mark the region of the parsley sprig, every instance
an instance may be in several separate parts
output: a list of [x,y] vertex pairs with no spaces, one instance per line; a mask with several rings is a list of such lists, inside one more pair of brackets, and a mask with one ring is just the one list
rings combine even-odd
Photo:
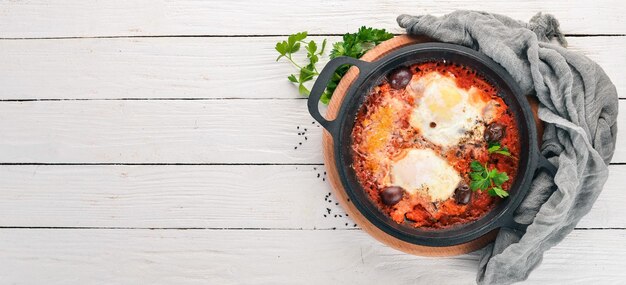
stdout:
[[488,146],[488,153],[490,154],[494,153],[501,154],[507,156],[511,156],[511,154],[508,148],[506,147],[500,146],[502,145],[498,142],[490,142]]
[[502,184],[509,180],[507,173],[501,172],[494,168],[489,170],[485,164],[484,166],[479,162],[475,160],[471,162],[470,167],[472,171],[470,175],[471,180],[470,187],[473,191],[482,190],[487,190],[487,193],[491,196],[496,196],[502,198],[509,196],[508,192],[501,188]]
[[338,42],[333,45],[333,49],[330,54],[331,59],[341,56],[348,56],[358,58],[362,56],[368,51],[377,45],[386,40],[393,38],[393,34],[389,33],[383,29],[375,29],[368,27],[362,26],[357,33],[348,33],[343,35],[343,42]]
[[[298,84],[300,94],[307,96],[310,94],[310,90],[304,85],[304,83],[312,80],[315,76],[320,75],[315,65],[319,61],[319,57],[323,54],[327,42],[325,38],[322,43],[319,52],[316,42],[312,40],[308,42],[304,40],[307,38],[307,32],[302,32],[290,35],[286,41],[278,42],[275,47],[279,54],[277,61],[284,57],[296,67],[299,71],[298,75],[292,74],[288,76],[288,80],[294,83]],[[300,50],[301,45],[304,45],[307,53],[308,64],[302,66],[295,62],[292,55]]]
[[[303,83],[313,80],[319,73],[315,65],[324,51],[327,42],[325,38],[322,43],[319,52],[317,49],[317,43],[314,41],[305,41],[308,35],[307,31],[290,35],[286,41],[278,42],[275,48],[279,54],[277,61],[284,57],[300,70],[298,74],[292,74],[288,76],[288,80],[298,85],[299,93],[305,96],[309,95],[310,91]],[[383,29],[376,29],[363,26],[355,33],[348,33],[343,35],[343,41],[333,44],[333,48],[330,54],[330,59],[341,56],[347,56],[359,58],[372,48],[380,43],[393,37],[393,34],[389,33]],[[342,77],[346,74],[349,69],[349,65],[345,65],[338,68],[335,72],[320,99],[324,104],[328,104],[333,93]],[[304,45],[307,51],[308,64],[302,65],[295,62],[292,55],[296,53],[300,50],[301,45]]]

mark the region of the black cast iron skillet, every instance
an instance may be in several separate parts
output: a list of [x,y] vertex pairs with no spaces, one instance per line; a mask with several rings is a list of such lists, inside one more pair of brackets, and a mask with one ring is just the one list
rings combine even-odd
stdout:
[[[542,168],[554,175],[556,168],[540,154],[537,144],[537,131],[529,103],[512,77],[498,64],[483,54],[462,46],[444,43],[424,43],[413,45],[396,50],[374,62],[367,62],[348,57],[341,57],[331,60],[321,72],[312,89],[308,102],[309,113],[332,135],[336,168],[344,188],[355,207],[374,225],[391,236],[410,243],[426,246],[453,246],[474,240],[497,228],[508,228],[519,231],[524,231],[526,226],[515,222],[512,215],[529,190],[531,181],[538,169]],[[520,141],[520,157],[517,177],[508,191],[510,195],[497,204],[494,209],[477,221],[441,230],[423,229],[395,223],[372,202],[358,181],[352,165],[351,134],[355,121],[356,114],[372,87],[377,86],[386,75],[395,68],[423,62],[444,61],[469,67],[474,70],[498,90],[498,94],[509,107],[518,125]],[[325,119],[318,110],[318,102],[328,82],[336,69],[345,64],[354,65],[359,69],[359,75],[348,89],[339,109],[336,119],[331,121]]]

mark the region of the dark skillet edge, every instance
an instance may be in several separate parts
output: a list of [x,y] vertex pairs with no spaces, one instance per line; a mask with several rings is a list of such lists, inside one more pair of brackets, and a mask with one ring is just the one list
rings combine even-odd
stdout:
[[[513,221],[513,214],[525,196],[538,166],[540,153],[536,141],[537,133],[529,104],[515,81],[503,68],[485,55],[466,47],[444,43],[424,43],[401,48],[392,52],[380,59],[367,65],[359,66],[360,70],[359,75],[348,89],[342,103],[340,105],[336,120],[327,129],[333,138],[335,161],[342,184],[351,201],[367,220],[384,232],[396,238],[413,244],[436,247],[446,247],[465,243],[477,239],[495,229],[503,227],[517,229],[521,227]],[[342,154],[343,150],[339,139],[344,128],[343,120],[355,118],[346,118],[346,112],[356,89],[369,80],[372,73],[393,59],[426,50],[430,51],[449,52],[465,56],[482,64],[492,71],[510,90],[521,108],[523,120],[518,122],[520,129],[525,128],[527,133],[528,151],[520,155],[528,154],[528,160],[522,177],[517,176],[519,181],[516,194],[509,197],[506,206],[497,213],[493,214],[485,224],[472,228],[468,226],[488,217],[490,213],[477,221],[446,230],[437,231],[438,233],[451,232],[458,232],[454,235],[434,237],[417,236],[409,233],[400,226],[381,213],[378,209],[372,209],[373,203],[364,201],[372,205],[366,205],[356,196],[355,191],[348,183],[346,168],[343,164]],[[357,190],[364,191],[360,186]],[[517,175],[521,174],[520,168]]]

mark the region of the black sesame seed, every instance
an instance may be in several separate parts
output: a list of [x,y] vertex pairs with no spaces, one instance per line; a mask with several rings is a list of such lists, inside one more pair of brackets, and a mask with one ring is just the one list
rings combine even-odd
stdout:
[[322,216],[327,217],[327,215],[325,214]]
[[297,145],[296,147],[293,148],[296,149],[297,149]]

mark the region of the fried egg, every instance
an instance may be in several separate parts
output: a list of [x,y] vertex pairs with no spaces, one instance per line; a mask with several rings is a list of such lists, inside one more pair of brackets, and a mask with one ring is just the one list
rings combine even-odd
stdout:
[[390,185],[403,187],[409,194],[414,194],[418,193],[430,197],[431,202],[437,202],[446,200],[452,196],[461,179],[457,171],[445,160],[439,156],[431,149],[405,149],[396,160],[391,163],[390,176]]
[[469,136],[479,139],[485,129],[482,122],[489,121],[492,114],[487,113],[489,103],[483,100],[479,89],[472,87],[468,90],[458,87],[452,74],[444,75],[438,72],[431,72],[418,77],[414,76],[406,90],[416,99],[416,105],[411,114],[409,122],[412,127],[421,131],[423,137],[433,143],[445,148],[456,145],[460,142],[463,137]]

